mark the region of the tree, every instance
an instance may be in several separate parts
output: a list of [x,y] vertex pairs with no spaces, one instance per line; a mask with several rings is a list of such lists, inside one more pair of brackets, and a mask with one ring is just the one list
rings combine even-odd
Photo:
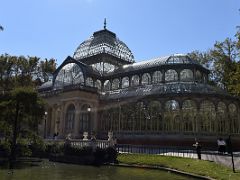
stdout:
[[229,90],[229,88],[231,76],[230,77],[231,72],[235,72],[236,70],[235,62],[236,63],[237,62],[238,50],[236,46],[237,42],[232,40],[229,38],[228,38],[224,40],[226,41],[220,42],[216,42],[213,49],[209,52],[211,52],[211,56],[213,59],[214,63],[214,67],[215,77],[217,84],[227,90]]
[[212,48],[206,52],[203,52],[195,51],[189,54],[190,57],[198,61],[202,64],[207,66],[207,68],[211,70],[210,78],[210,82],[222,88],[235,95],[240,95],[239,81],[240,75],[239,61],[240,55],[240,34],[238,30],[233,41],[231,38],[227,38],[222,42],[217,42],[215,43],[213,48]]
[[214,61],[211,55],[210,49],[209,51],[203,52],[198,51],[194,51],[188,54],[188,56],[192,59],[196,60],[198,62],[202,65],[204,66],[211,71],[210,75],[209,76],[209,83],[213,85],[216,85],[217,83],[217,81],[214,68]]
[[16,149],[17,139],[27,138],[29,134],[33,134],[37,132],[37,127],[39,122],[42,118],[44,114],[44,103],[38,95],[38,94],[33,88],[29,87],[19,87],[21,88],[16,88],[10,92],[1,97],[0,110],[0,123],[5,125],[6,129],[4,133],[5,133],[6,141],[11,141],[11,150],[10,159],[15,161],[16,157]]
[[240,80],[239,82],[240,78],[240,62],[236,62],[238,63],[235,63],[236,69],[235,71],[230,72],[229,76],[231,77],[229,81],[229,85],[228,88],[231,93],[236,95],[240,96]]
[[27,56],[29,57],[19,56],[20,57],[15,56],[11,56],[7,54],[5,54],[0,56],[0,93],[4,93],[13,89],[16,87],[25,86],[30,86],[34,87],[48,81],[49,77],[55,71],[56,67],[55,59],[49,59],[51,60],[45,59],[43,62],[40,58],[33,56],[34,57]]

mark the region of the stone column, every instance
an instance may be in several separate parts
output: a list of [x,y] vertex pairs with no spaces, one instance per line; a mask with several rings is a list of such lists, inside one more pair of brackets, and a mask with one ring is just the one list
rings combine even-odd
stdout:
[[81,107],[79,102],[75,102],[75,113],[74,128],[74,132],[73,133],[75,137],[79,137],[79,130],[80,116]]
[[165,68],[162,72],[162,81],[160,82],[165,83],[165,71],[166,73]]
[[55,132],[55,127],[56,123],[54,122],[56,122],[55,115],[55,111],[56,111],[54,106],[52,106],[51,111],[51,125],[50,134],[52,137]]
[[182,69],[178,69],[180,70],[176,70],[178,78],[177,82],[178,80],[178,83],[181,79],[180,74]]
[[196,68],[194,66],[193,71],[193,82],[196,82]]
[[95,133],[97,130],[97,124],[98,124],[97,120],[98,118],[97,117],[98,113],[97,115],[97,110],[96,106],[98,105],[94,104],[93,103],[93,108],[92,117],[93,115],[92,120],[92,128],[94,129],[92,129]]
[[65,123],[64,121],[65,117],[65,107],[64,103],[63,103],[59,105],[60,109],[60,114],[59,121],[60,119],[59,128],[59,132],[60,136],[64,137],[64,133]]

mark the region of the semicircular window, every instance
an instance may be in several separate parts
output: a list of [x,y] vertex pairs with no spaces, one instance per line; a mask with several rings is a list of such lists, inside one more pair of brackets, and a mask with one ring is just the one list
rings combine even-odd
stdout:
[[104,83],[104,91],[110,91],[111,89],[111,84],[109,80],[106,80]]
[[122,80],[122,88],[130,87],[129,86],[129,78],[128,77],[124,77]]
[[117,78],[113,80],[112,85],[112,89],[115,90],[119,88],[120,83],[119,78],[118,80]]
[[94,87],[93,86],[93,79],[90,77],[89,76],[86,80],[86,86]]
[[138,86],[139,84],[139,76],[137,75],[133,75],[135,76],[132,76],[131,80],[132,86]]
[[151,77],[149,73],[144,73],[142,77],[142,85],[147,85],[151,83]]
[[172,81],[177,81],[178,79],[178,75],[176,71],[172,69],[170,69],[166,71],[165,74],[165,81],[169,82]]
[[73,63],[69,63],[62,67],[62,68],[58,73],[55,79],[54,86],[55,89],[60,89],[64,87],[64,86],[68,86],[78,84],[83,84],[84,82],[84,78],[82,70],[77,64]]
[[69,132],[73,129],[74,125],[75,115],[75,107],[72,103],[71,105],[69,105],[66,112],[65,127],[65,132]]
[[185,69],[181,71],[180,74],[180,80],[183,81],[192,81],[193,79],[193,74],[192,70],[188,69]]
[[153,74],[153,83],[158,83],[162,82],[162,75],[161,71],[155,71]]
[[95,87],[99,90],[101,90],[101,81],[97,79],[95,82]]

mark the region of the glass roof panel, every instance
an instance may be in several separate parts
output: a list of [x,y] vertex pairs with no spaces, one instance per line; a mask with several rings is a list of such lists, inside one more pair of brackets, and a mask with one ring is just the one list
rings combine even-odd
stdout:
[[114,56],[126,61],[130,62],[134,62],[134,57],[131,51],[127,46],[125,43],[118,39],[114,33],[105,29],[94,33],[89,39],[80,44],[76,51],[74,53],[73,57],[77,60],[78,60],[95,55],[102,53],[106,53]]

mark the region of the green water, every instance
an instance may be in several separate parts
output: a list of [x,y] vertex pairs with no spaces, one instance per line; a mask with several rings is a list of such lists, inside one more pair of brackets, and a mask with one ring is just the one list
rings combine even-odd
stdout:
[[185,176],[181,176],[168,172],[157,170],[142,169],[107,166],[96,167],[90,166],[74,165],[44,161],[37,164],[30,164],[26,167],[18,166],[14,169],[12,174],[8,169],[0,169],[0,180],[122,180],[120,179],[127,180],[154,180],[159,179],[168,180],[181,180],[192,179]]

